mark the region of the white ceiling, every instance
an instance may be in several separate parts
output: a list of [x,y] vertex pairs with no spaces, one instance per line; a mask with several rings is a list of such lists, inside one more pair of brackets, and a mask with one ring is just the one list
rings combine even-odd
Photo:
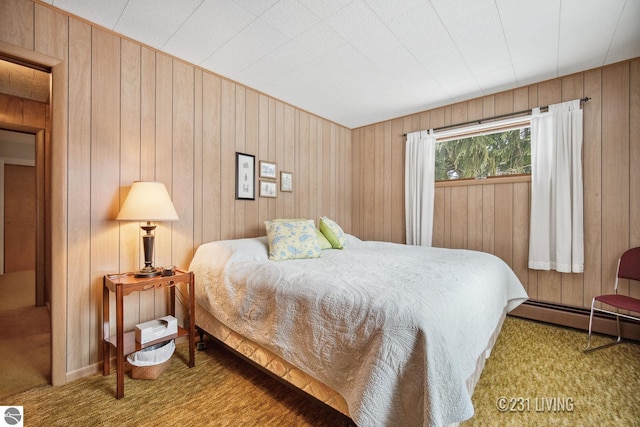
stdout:
[[640,0],[51,0],[43,1],[61,9],[335,122],[353,128],[569,74],[640,56]]

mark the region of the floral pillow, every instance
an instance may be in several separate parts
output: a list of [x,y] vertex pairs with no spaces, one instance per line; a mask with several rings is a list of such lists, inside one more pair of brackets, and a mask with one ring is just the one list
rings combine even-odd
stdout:
[[321,250],[316,233],[313,220],[276,221],[265,221],[266,228],[269,246],[269,259],[274,260],[285,260],[294,259],[315,258],[321,256]]

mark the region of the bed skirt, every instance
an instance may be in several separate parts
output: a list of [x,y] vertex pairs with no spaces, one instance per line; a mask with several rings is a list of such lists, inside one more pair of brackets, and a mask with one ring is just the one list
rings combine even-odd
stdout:
[[[282,380],[305,392],[320,401],[349,417],[348,404],[339,393],[300,369],[249,339],[235,332],[220,322],[204,308],[196,302],[195,318],[197,327],[235,351]],[[465,382],[470,396],[479,380],[486,361],[496,341],[506,316],[506,309],[502,314],[497,325],[490,338],[485,350],[476,361],[476,368],[474,372]]]

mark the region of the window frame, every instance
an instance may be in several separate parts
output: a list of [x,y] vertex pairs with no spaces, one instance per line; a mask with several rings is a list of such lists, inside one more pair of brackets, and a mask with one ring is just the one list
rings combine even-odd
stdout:
[[[476,125],[458,127],[433,133],[436,139],[436,144],[466,138],[496,133],[503,131],[521,129],[531,127],[531,122],[532,114],[499,120],[483,122],[480,119]],[[466,182],[459,185],[469,185],[469,182],[480,181],[479,184],[492,180],[499,180],[502,182],[523,182],[521,177],[529,177],[524,181],[530,181],[531,173],[527,174],[516,174],[492,176],[484,178],[463,178],[440,180],[434,180],[435,184],[453,182]],[[505,181],[506,178],[516,178],[512,181]],[[454,186],[452,185],[440,185],[443,186]]]

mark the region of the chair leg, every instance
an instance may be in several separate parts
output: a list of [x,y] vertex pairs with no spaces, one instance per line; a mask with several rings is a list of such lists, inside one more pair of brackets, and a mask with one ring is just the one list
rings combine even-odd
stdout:
[[592,301],[590,313],[589,323],[588,334],[587,344],[583,351],[586,352],[590,349],[591,344],[592,324],[594,311],[595,297]]
[[617,328],[618,338],[614,341],[597,347],[591,348],[592,324],[593,320],[595,297],[592,301],[589,323],[588,335],[587,344],[583,351],[585,353],[589,353],[594,351],[599,350],[613,346],[622,342],[621,335],[619,320],[619,316],[616,315]]

